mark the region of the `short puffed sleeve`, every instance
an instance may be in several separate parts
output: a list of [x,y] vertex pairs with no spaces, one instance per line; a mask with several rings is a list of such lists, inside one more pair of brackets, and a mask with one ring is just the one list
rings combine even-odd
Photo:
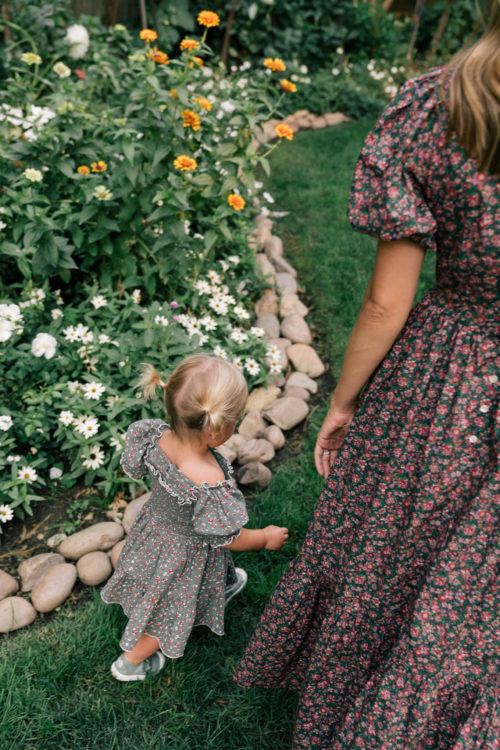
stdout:
[[125,446],[120,461],[122,468],[127,475],[134,479],[139,479],[148,471],[144,461],[148,450],[167,427],[166,423],[158,419],[136,421],[130,425],[125,436]]
[[437,224],[425,193],[424,175],[426,169],[432,169],[433,111],[442,107],[437,90],[439,79],[439,70],[412,80],[403,86],[366,139],[355,168],[348,209],[348,219],[355,229],[386,241],[407,238],[432,250],[436,249],[435,233]]
[[223,481],[218,486],[206,487],[195,504],[192,520],[195,532],[208,537],[209,542],[212,547],[219,547],[229,544],[237,538],[242,528],[248,522],[248,518],[244,496],[230,481]]

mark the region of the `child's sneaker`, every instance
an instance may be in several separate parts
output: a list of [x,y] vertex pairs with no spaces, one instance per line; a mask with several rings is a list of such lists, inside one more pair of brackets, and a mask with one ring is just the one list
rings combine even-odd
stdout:
[[246,571],[241,568],[235,568],[236,582],[225,589],[225,607],[231,599],[243,590],[246,585],[248,577]]
[[161,671],[166,661],[165,657],[159,650],[139,664],[135,665],[128,661],[123,654],[111,665],[111,673],[117,680],[125,682],[130,681],[144,680],[147,674],[154,675]]

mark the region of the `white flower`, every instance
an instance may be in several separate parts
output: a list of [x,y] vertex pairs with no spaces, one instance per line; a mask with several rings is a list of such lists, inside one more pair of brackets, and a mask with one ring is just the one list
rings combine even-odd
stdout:
[[100,200],[104,201],[111,200],[113,196],[112,192],[102,185],[94,187],[94,194],[93,192],[94,197]]
[[14,330],[14,326],[12,322],[3,317],[0,317],[0,342],[7,341],[11,336]]
[[232,295],[226,294],[224,294],[222,298],[225,303],[229,305],[234,305],[236,304],[236,300],[235,299]]
[[38,54],[31,52],[26,52],[21,55],[21,61],[26,63],[29,65],[40,65],[42,62],[42,58]]
[[12,427],[13,423],[12,417],[9,415],[3,415],[1,416],[0,417],[0,430],[5,431],[6,431]]
[[97,433],[99,428],[99,424],[98,420],[94,417],[81,417],[74,423],[75,431],[83,435],[87,439]]
[[68,326],[67,328],[63,329],[63,333],[65,337],[65,339],[72,342],[77,341],[79,340],[76,332],[76,328],[73,326]]
[[227,354],[225,350],[219,345],[216,345],[213,351],[214,355],[223,358],[223,359],[227,359]]
[[164,327],[168,326],[169,323],[167,318],[165,316],[161,315],[156,315],[154,319],[154,323],[157,325],[160,325]]
[[271,344],[267,346],[266,352],[266,356],[271,357],[275,357],[279,355],[280,351],[278,347],[275,345]]
[[229,265],[225,260],[221,260],[219,261],[221,265],[224,272],[225,272],[229,269]]
[[265,334],[265,330],[263,328],[254,326],[250,329],[251,334],[259,338],[263,338]]
[[215,313],[219,315],[223,315],[227,314],[228,310],[228,305],[219,297],[213,297],[209,302],[209,306],[213,309]]
[[343,55],[344,53],[344,48],[340,46],[336,48],[336,53],[339,55]]
[[250,318],[250,314],[241,306],[238,305],[234,307],[233,311],[239,319],[248,319]]
[[99,468],[104,462],[105,455],[99,446],[93,446],[89,448],[89,457],[82,462],[83,466],[88,469],[95,470]]
[[90,299],[91,303],[95,309],[98,309],[107,305],[107,301],[103,295],[97,295]]
[[22,321],[22,316],[20,308],[17,304],[0,304],[0,316],[1,316],[14,323],[17,322]]
[[42,172],[36,169],[32,168],[28,168],[24,170],[23,175],[25,178],[32,182],[41,182],[43,178]]
[[6,222],[0,221],[0,231],[6,228],[7,226]]
[[56,467],[51,467],[49,471],[49,477],[52,481],[57,480],[61,478],[63,473],[62,470]]
[[120,452],[122,452],[124,447],[124,435],[121,435],[117,437],[119,438],[112,437],[109,442],[111,447],[115,448],[115,451]]
[[69,46],[69,55],[74,59],[79,59],[85,56],[89,46],[89,35],[86,27],[80,24],[74,24],[67,28],[67,31],[64,40]]
[[222,102],[220,106],[223,113],[231,114],[235,109],[235,105],[230,101],[226,100]]
[[184,227],[186,235],[189,235],[190,228],[190,224],[189,220],[184,220]]
[[32,467],[28,466],[22,466],[18,471],[18,480],[24,481],[28,484],[34,483],[38,478],[36,471]]
[[110,339],[109,335],[105,334],[99,334],[98,338],[98,342],[102,344],[107,343],[111,343],[111,339]]
[[8,455],[6,459],[9,463],[22,461],[20,460],[23,458],[19,455]]
[[41,288],[36,288],[30,291],[30,299],[34,302],[32,303],[40,302],[44,300],[46,296],[45,291]]
[[134,289],[131,296],[132,300],[135,304],[139,304],[141,300],[141,290],[139,289]]
[[265,200],[270,203],[274,203],[275,202],[273,197],[267,192],[263,192],[263,194],[262,195]]
[[231,339],[238,343],[242,343],[247,340],[248,340],[248,334],[247,334],[240,329],[234,329],[231,333],[230,335]]
[[72,424],[74,420],[74,416],[72,412],[68,410],[62,410],[58,418],[60,422],[66,426],[68,426]]
[[82,324],[78,324],[75,329],[76,340],[84,342],[93,342],[93,332],[89,331],[88,327]]
[[41,332],[34,339],[31,346],[31,351],[35,357],[44,357],[47,359],[51,359],[55,354],[57,346],[57,340],[51,335],[47,333]]
[[222,280],[219,274],[214,270],[210,270],[206,273],[208,277],[212,283],[213,284],[221,284]]
[[242,358],[240,357],[237,357],[233,358],[233,363],[238,369],[243,370],[243,365]]
[[55,320],[63,316],[63,312],[62,310],[58,308],[55,308],[51,310],[51,318]]
[[198,280],[195,285],[195,289],[201,294],[208,294],[211,292],[211,288],[210,284],[206,281],[202,280]]
[[61,78],[68,78],[71,74],[71,69],[62,62],[58,61],[53,67],[54,72]]
[[331,71],[332,75],[337,76],[340,74],[340,69],[336,67],[333,67]]
[[81,387],[79,382],[77,381],[67,381],[67,387],[71,394],[75,394]]
[[227,259],[229,262],[234,264],[237,265],[239,264],[240,260],[239,256],[233,255],[232,255],[227,258]]
[[9,505],[5,504],[1,505],[0,506],[0,520],[3,524],[4,523],[11,520],[12,519],[14,514],[12,509]]
[[260,371],[260,367],[256,360],[252,358],[247,358],[245,361],[245,368],[249,374],[253,375],[257,375]]
[[204,316],[204,317],[200,319],[200,320],[201,325],[206,329],[204,330],[211,331],[216,330],[217,326],[217,322],[210,316]]
[[282,365],[279,359],[272,359],[269,364],[270,366],[270,373],[273,374],[278,374],[282,372]]
[[93,380],[92,382],[86,383],[82,385],[84,396],[87,400],[98,400],[105,391],[106,387],[102,384]]

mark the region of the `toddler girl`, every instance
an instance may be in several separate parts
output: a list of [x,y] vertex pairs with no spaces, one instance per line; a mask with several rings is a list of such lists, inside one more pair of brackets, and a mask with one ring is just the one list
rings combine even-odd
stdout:
[[248,521],[244,498],[232,479],[232,466],[214,449],[229,438],[246,402],[247,386],[238,368],[224,360],[196,354],[183,361],[164,385],[154,367],[145,367],[139,384],[146,398],[153,397],[157,386],[162,386],[169,425],[159,418],[134,422],[127,431],[121,463],[125,472],[136,480],[148,472],[152,480],[152,492],[131,529],[114,574],[100,594],[106,603],[120,603],[129,620],[120,643],[124,652],[111,666],[112,676],[121,681],[143,680],[147,673],[154,674],[162,669],[166,656],[173,658],[182,656],[189,634],[195,625],[206,624],[215,634],[224,635],[224,604],[246,584],[246,572],[234,568],[229,550],[281,549],[288,537],[287,529],[275,526],[252,530],[242,528]]

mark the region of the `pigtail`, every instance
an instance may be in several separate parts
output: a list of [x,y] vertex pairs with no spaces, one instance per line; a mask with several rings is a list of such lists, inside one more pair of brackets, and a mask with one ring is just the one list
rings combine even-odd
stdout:
[[156,391],[158,387],[165,388],[165,384],[162,379],[158,371],[151,365],[145,363],[141,365],[140,372],[140,377],[137,384],[137,388],[141,390],[145,400],[153,399],[156,395]]

